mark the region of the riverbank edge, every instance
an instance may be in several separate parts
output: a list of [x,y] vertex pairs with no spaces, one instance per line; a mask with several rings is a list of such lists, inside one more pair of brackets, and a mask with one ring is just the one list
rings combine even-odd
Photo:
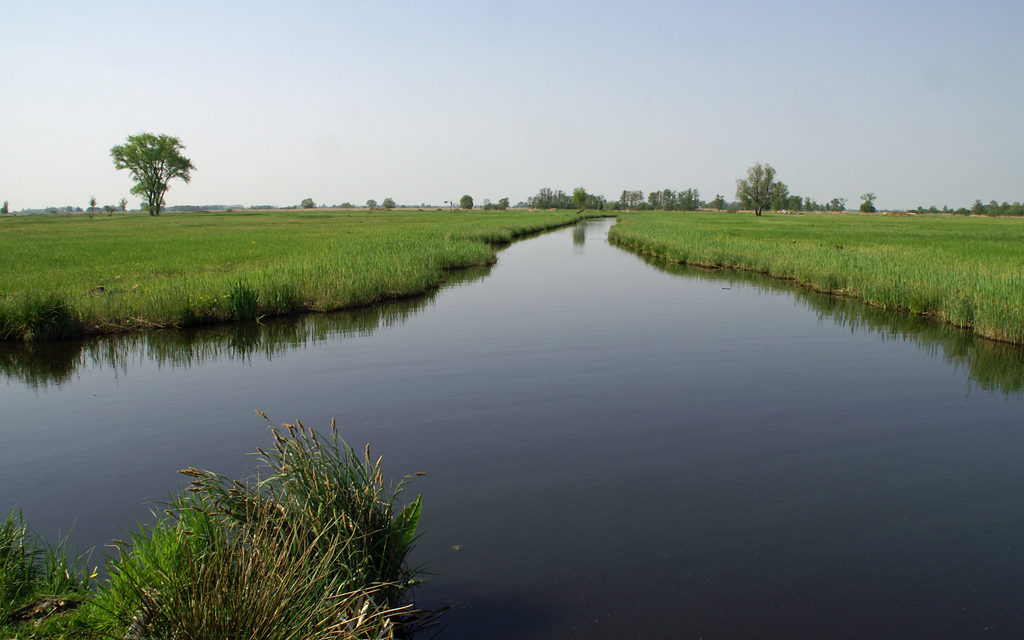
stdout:
[[[642,255],[651,256],[666,262],[711,270],[726,270],[758,274],[776,281],[791,283],[804,289],[826,296],[837,297],[857,301],[867,306],[919,316],[947,324],[968,332],[980,338],[997,343],[1009,344],[1017,347],[1024,346],[1024,336],[1013,337],[1006,333],[997,333],[993,330],[979,330],[975,325],[958,323],[951,320],[942,312],[916,312],[905,306],[892,307],[872,301],[843,289],[839,290],[821,287],[812,282],[802,280],[796,277],[772,275],[767,269],[749,268],[730,261],[724,263],[674,259],[661,252],[645,248],[640,244],[627,241],[617,235],[614,231],[622,222],[618,219],[608,233],[608,242]],[[675,248],[684,249],[680,246]]]
[[389,282],[379,281],[374,288],[361,296],[341,304],[319,306],[308,300],[302,301],[290,300],[283,306],[276,308],[260,308],[254,303],[250,312],[233,318],[222,315],[201,315],[153,321],[142,316],[100,319],[96,321],[87,321],[60,295],[48,293],[27,300],[20,310],[0,309],[0,343],[30,342],[71,339],[138,332],[173,330],[192,327],[228,324],[312,313],[326,313],[364,308],[385,302],[415,298],[436,290],[444,285],[444,273],[491,265],[497,263],[497,250],[517,241],[542,233],[575,225],[584,220],[611,217],[606,211],[563,212],[573,214],[571,218],[514,231],[502,236],[500,227],[489,229],[478,229],[469,239],[492,248],[491,256],[486,260],[470,260],[444,266],[435,273],[428,273],[421,284],[413,286],[404,285],[397,292]]

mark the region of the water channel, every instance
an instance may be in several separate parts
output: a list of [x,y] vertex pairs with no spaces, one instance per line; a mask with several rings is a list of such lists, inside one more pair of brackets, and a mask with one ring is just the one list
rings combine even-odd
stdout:
[[886,314],[749,275],[688,269],[648,260],[606,243],[606,219],[546,234],[505,247],[494,268],[453,274],[447,287],[424,298],[345,314],[316,315],[245,326],[30,346],[0,344],[0,510],[16,504],[30,523],[51,539],[67,532],[101,564],[105,544],[183,482],[175,471],[189,465],[237,477],[270,437],[257,408],[278,423],[296,419],[325,430],[335,416],[345,439],[359,451],[367,442],[395,477],[425,471],[406,491],[424,494],[421,535],[412,560],[432,573],[416,591],[419,606],[458,605],[446,615],[441,640],[536,638],[1020,638],[1024,632],[1024,360],[1019,350],[990,344],[917,318]]

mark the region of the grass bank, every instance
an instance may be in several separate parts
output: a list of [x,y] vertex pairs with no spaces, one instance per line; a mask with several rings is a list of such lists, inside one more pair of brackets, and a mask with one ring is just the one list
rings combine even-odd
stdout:
[[439,286],[446,270],[495,262],[495,244],[508,243],[516,237],[568,224],[579,218],[575,212],[555,211],[391,211],[365,212],[313,210],[169,214],[160,216],[122,215],[112,217],[60,216],[4,217],[0,223],[0,340],[41,340],[143,329],[189,326],[303,312],[337,310],[415,295]]
[[420,512],[420,497],[402,506],[397,497],[410,477],[391,487],[384,483],[380,457],[375,462],[367,448],[363,457],[342,442],[332,421],[330,434],[318,434],[299,423],[272,428],[274,447],[261,453],[258,470],[243,483],[189,467],[180,472],[191,479],[190,486],[165,504],[167,508],[116,543],[118,552],[106,563],[109,578],[98,584],[82,558],[68,562],[61,547],[54,549],[40,542],[14,511],[0,525],[0,638],[188,638],[349,639],[403,637],[406,631],[429,624],[434,614],[414,611],[405,594],[416,582],[416,573],[405,560],[414,543]]
[[1024,221],[1013,219],[906,216],[902,217],[850,215],[753,215],[692,212],[646,212],[621,215],[608,236],[615,242],[676,263],[754,271],[787,280],[821,292],[855,298],[873,306],[931,316],[991,339],[1017,344],[1024,342]]

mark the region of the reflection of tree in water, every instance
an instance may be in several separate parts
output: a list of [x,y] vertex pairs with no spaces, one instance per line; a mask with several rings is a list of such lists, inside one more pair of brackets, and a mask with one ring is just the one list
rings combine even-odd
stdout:
[[[187,367],[215,361],[221,358],[246,360],[256,356],[272,359],[294,349],[341,337],[369,335],[381,327],[399,326],[434,302],[438,292],[434,290],[423,296],[340,312],[309,314],[264,320],[260,323],[252,322],[143,333],[133,333],[81,340],[23,343],[0,343],[0,370],[7,379],[22,382],[32,388],[63,385],[71,380],[78,371],[89,365],[106,366],[126,373],[130,364],[152,362],[160,366]],[[448,272],[445,286],[455,286],[484,278],[491,271],[489,266]]]
[[573,244],[577,246],[581,246],[585,244],[586,236],[586,232],[585,227],[583,223],[579,223],[574,226],[572,234]]
[[869,306],[859,301],[816,293],[789,283],[758,274],[738,271],[696,268],[667,262],[650,256],[640,255],[643,260],[658,269],[669,273],[713,281],[751,284],[759,287],[785,290],[817,313],[820,319],[828,319],[843,327],[875,333],[885,340],[896,339],[911,342],[932,355],[941,355],[947,363],[966,371],[970,385],[975,388],[1012,394],[1024,394],[1024,348],[981,338],[972,333],[920,315],[885,310]]

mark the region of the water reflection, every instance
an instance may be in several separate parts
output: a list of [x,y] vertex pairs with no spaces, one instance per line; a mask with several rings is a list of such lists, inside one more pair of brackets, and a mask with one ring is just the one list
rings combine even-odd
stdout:
[[581,246],[585,245],[586,235],[586,225],[582,222],[575,225],[572,236],[574,246]]
[[[435,302],[437,290],[421,297],[338,313],[303,315],[243,324],[234,324],[183,330],[120,335],[93,339],[52,342],[0,344],[0,371],[5,378],[35,388],[64,385],[85,367],[94,364],[125,372],[134,362],[151,361],[161,366],[188,367],[221,359],[248,359],[258,355],[270,359],[292,350],[340,337],[369,334],[378,328],[399,325]],[[876,334],[883,339],[907,341],[967,372],[969,387],[1008,394],[1024,394],[1024,348],[989,341],[951,326],[927,318],[870,307],[856,301],[826,296],[756,274],[685,266],[638,254],[647,264],[667,273],[709,281],[753,284],[765,291],[786,292],[816,312],[822,321],[827,320],[854,331],[862,330]],[[446,287],[478,281],[490,274],[490,266],[450,272]],[[571,236],[576,249],[585,244],[587,226],[581,223],[574,228]]]
[[[160,366],[189,367],[210,363],[222,358],[247,360],[257,356],[270,360],[289,351],[341,337],[372,334],[377,328],[403,325],[405,321],[433,304],[438,294],[436,290],[419,297],[336,313],[311,314],[264,320],[260,323],[241,323],[168,331],[126,334],[81,340],[25,343],[0,343],[0,371],[6,380],[22,383],[31,388],[60,387],[73,379],[78,372],[89,366],[109,367],[118,372],[127,373],[129,367],[139,362],[150,361]],[[457,286],[485,278],[491,271],[490,265],[449,272],[444,286]]]
[[759,274],[725,270],[705,269],[675,264],[647,255],[637,254],[648,264],[667,273],[709,281],[752,284],[768,291],[786,292],[817,313],[818,317],[854,331],[864,331],[876,334],[884,340],[902,340],[916,345],[931,355],[941,355],[947,363],[967,373],[969,387],[1018,395],[1024,393],[1024,348],[981,338],[971,333],[926,317],[875,308],[853,300],[819,294],[789,283],[769,278]]

